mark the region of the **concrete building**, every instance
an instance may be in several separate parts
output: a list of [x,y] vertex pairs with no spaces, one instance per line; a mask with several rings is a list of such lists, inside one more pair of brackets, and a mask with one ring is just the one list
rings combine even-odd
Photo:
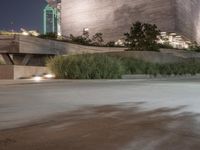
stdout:
[[124,33],[128,31],[130,27],[133,22],[138,21],[156,24],[163,32],[175,32],[185,36],[194,41],[200,42],[200,31],[199,27],[200,23],[200,0],[47,0],[49,4],[53,5],[54,7],[58,4],[61,5],[61,26],[62,34],[67,36],[68,34],[78,35],[82,34],[83,29],[85,28],[89,29],[91,35],[97,32],[103,32],[105,41],[116,41],[122,38]]

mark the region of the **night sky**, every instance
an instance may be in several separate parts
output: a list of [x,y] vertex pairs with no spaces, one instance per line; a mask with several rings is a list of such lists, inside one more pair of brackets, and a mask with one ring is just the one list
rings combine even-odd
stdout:
[[[18,31],[21,29],[19,28],[32,29],[42,31],[42,21],[43,17],[42,16],[43,12],[43,8],[44,8],[46,4],[45,0],[0,0],[0,30],[10,30],[15,29],[13,30]],[[13,25],[12,23],[13,21]]]

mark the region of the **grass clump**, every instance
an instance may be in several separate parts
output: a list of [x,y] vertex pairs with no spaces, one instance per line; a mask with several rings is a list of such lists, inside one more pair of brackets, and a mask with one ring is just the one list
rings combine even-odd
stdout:
[[104,54],[85,54],[81,55],[59,56],[51,58],[47,61],[47,67],[55,74],[57,78],[64,79],[119,79],[124,74],[134,75],[135,74],[143,74],[155,76],[159,75],[164,76],[169,76],[174,75],[172,76],[191,75],[195,75],[200,73],[200,62],[193,61],[178,63],[171,63],[165,64],[151,63],[140,60],[138,60],[131,58],[115,56],[111,56]]
[[121,78],[122,74],[124,73],[122,64],[121,63],[117,58],[110,57],[106,55],[102,54],[83,54],[81,55],[60,56],[52,58],[50,58],[47,62],[47,67],[55,74],[57,78],[66,79],[114,79]]
[[194,61],[182,63],[171,63],[165,64],[151,63],[145,62],[141,60],[136,60],[129,58],[122,58],[122,62],[125,67],[126,73],[127,74],[144,74],[156,76],[159,75],[165,76],[169,76],[173,75],[175,76],[188,75],[195,75],[199,73],[200,73],[200,63]]

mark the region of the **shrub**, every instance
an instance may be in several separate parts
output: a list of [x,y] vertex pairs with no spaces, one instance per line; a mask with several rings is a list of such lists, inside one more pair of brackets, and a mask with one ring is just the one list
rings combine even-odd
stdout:
[[103,34],[101,33],[97,33],[91,37],[93,38],[91,39],[90,40],[89,32],[83,31],[83,34],[80,36],[73,36],[71,33],[70,38],[70,40],[72,43],[84,45],[93,46],[103,46],[103,42],[104,42],[103,38]]
[[196,61],[193,61],[181,63],[170,63],[164,64],[152,63],[146,62],[142,60],[139,60],[124,56],[114,55],[111,54],[110,56],[121,60],[121,62],[125,69],[125,74],[146,74],[155,76],[160,75],[166,76],[175,75],[185,75],[187,74],[194,75],[198,73],[200,73],[200,62]]
[[123,66],[119,60],[115,58],[107,56],[103,54],[92,54],[94,55],[88,54],[84,54],[82,55],[81,55],[59,56],[54,58],[50,58],[47,62],[47,67],[55,74],[57,78],[68,79],[114,79],[121,78],[121,76],[124,72]]
[[113,41],[109,41],[111,42],[107,42],[105,46],[110,47],[116,47],[115,42]]
[[98,46],[102,46],[104,41],[103,38],[103,34],[101,33],[95,33],[97,34],[93,35],[92,40],[92,45]]
[[158,44],[159,48],[170,49],[174,49],[173,46],[168,43],[164,43],[162,44]]
[[158,51],[159,48],[157,42],[159,34],[160,36],[160,31],[158,29],[156,25],[153,25],[145,23],[144,24],[140,22],[137,22],[132,25],[132,26],[129,33],[126,33],[124,34],[126,38],[125,41],[126,45],[129,49],[130,50],[145,50],[154,51]]
[[105,54],[84,54],[82,55],[59,56],[53,58],[49,58],[47,62],[48,68],[55,74],[57,78],[66,79],[114,79],[121,78],[121,75],[126,74],[146,74],[155,76],[160,75],[166,76],[175,75],[184,75],[188,74],[193,75],[200,73],[200,62],[193,61],[189,62],[181,63],[175,63],[163,64],[151,63],[145,62],[141,60],[137,60],[132,58],[128,58],[116,56],[109,56]]
[[159,75],[159,71],[158,64],[151,63],[145,62],[141,60],[138,60],[130,58],[122,58],[121,60],[123,65],[124,65],[125,70],[126,74],[148,74],[156,76],[158,73]]
[[189,47],[189,50],[197,52],[200,52],[200,47],[197,42],[192,43]]
[[48,39],[56,40],[57,38],[57,34],[55,33],[48,33],[46,34],[42,34],[38,36],[39,38]]
[[185,75],[187,74],[194,75],[198,73],[200,73],[200,63],[198,62],[193,61],[193,62],[178,63],[164,64],[148,63],[140,60],[136,60],[129,58],[125,58],[127,59],[122,59],[122,62],[125,67],[126,71],[126,74],[147,74],[156,76],[159,75],[169,76],[172,75]]
[[70,38],[70,40],[72,43],[84,45],[90,45],[91,41],[89,38],[89,37],[83,35],[79,36],[73,36],[71,33]]

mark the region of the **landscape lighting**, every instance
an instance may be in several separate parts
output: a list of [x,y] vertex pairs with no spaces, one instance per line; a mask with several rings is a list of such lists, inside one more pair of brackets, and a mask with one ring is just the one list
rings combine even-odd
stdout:
[[55,78],[55,75],[51,74],[48,74],[44,75],[44,78],[48,79],[52,79]]
[[31,79],[34,80],[36,82],[40,82],[43,78],[40,76],[36,76]]

